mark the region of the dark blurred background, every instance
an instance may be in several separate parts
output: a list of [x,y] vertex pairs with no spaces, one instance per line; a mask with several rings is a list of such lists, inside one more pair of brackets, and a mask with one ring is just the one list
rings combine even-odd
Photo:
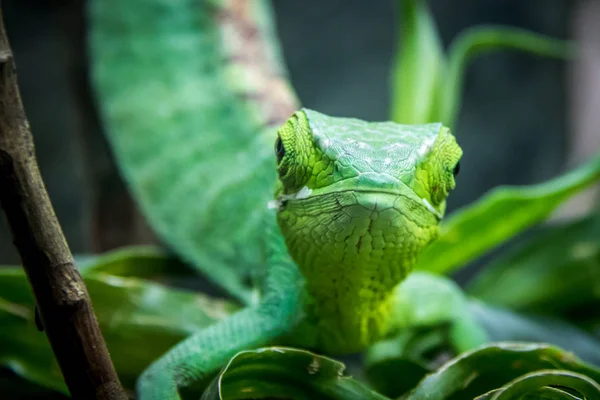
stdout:
[[[570,63],[511,52],[498,53],[481,57],[468,69],[462,111],[455,132],[465,151],[458,186],[449,203],[450,210],[473,201],[488,189],[501,184],[524,184],[542,181],[581,161],[600,145],[596,128],[600,122],[600,103],[600,1],[524,0],[431,0],[430,4],[438,24],[445,46],[461,30],[475,24],[489,23],[514,25],[560,38],[572,38],[582,45],[582,56]],[[132,203],[113,163],[96,116],[87,83],[84,1],[3,1],[6,24],[16,59],[23,101],[33,130],[41,172],[73,253],[90,253],[135,243],[157,243]],[[354,0],[276,0],[274,4],[281,41],[292,81],[304,105],[332,115],[357,117],[369,120],[386,120],[389,112],[389,72],[396,41],[396,10],[391,0],[369,2]],[[0,226],[0,264],[16,263],[18,259],[3,222]],[[582,208],[586,200],[581,200],[562,213],[571,213]]]

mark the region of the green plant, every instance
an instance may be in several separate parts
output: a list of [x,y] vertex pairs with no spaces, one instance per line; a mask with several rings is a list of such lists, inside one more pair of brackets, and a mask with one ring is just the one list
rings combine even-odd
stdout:
[[[490,340],[521,340],[547,342],[563,347],[600,366],[600,344],[596,330],[598,315],[579,316],[577,310],[598,302],[594,279],[600,271],[598,244],[589,240],[600,227],[597,215],[543,229],[517,248],[511,248],[473,280],[466,294],[442,274],[452,273],[545,218],[564,201],[600,179],[600,156],[566,174],[536,186],[497,188],[473,204],[449,216],[442,226],[442,235],[421,257],[417,272],[403,284],[408,301],[424,295],[440,297],[439,307],[444,307],[446,299],[457,299],[460,314],[482,323]],[[343,375],[343,365],[329,358],[298,349],[284,348],[249,349],[235,356],[204,390],[203,398],[251,398],[273,396],[300,398],[377,399],[401,396],[408,399],[503,399],[514,398],[591,399],[600,397],[600,370],[565,351],[547,344],[494,343],[462,355],[453,354],[448,345],[453,328],[443,324],[428,330],[407,329],[399,336],[378,344],[368,351],[363,375],[356,379]],[[193,167],[193,157],[150,166],[145,170],[135,165],[148,149],[133,141],[129,158],[120,158],[126,176],[135,181],[134,175],[146,173],[146,179],[132,189],[156,228],[162,229],[173,249],[198,263],[194,265],[228,290],[237,300],[219,300],[160,283],[176,276],[191,277],[194,272],[154,248],[130,248],[87,259],[80,264],[120,378],[130,390],[142,369],[182,338],[238,310],[240,302],[251,302],[257,292],[241,278],[251,272],[215,267],[209,254],[201,254],[177,223],[185,220],[196,199],[170,199],[177,204],[167,204],[168,217],[180,213],[180,219],[164,217],[148,193],[156,193],[183,169]],[[392,119],[406,124],[440,121],[452,126],[458,113],[462,76],[470,58],[482,52],[504,47],[555,57],[568,57],[573,51],[568,43],[507,27],[470,29],[458,37],[446,55],[441,48],[434,22],[424,0],[401,0],[401,45],[393,72]],[[15,268],[0,269],[0,363],[25,379],[61,393],[66,390],[44,337],[34,330],[33,302],[22,270]],[[139,66],[140,73],[180,79],[181,92],[159,102],[201,102],[197,92],[185,90],[186,85],[208,87],[216,94],[232,75],[244,73],[238,64],[223,73],[219,64],[206,61],[205,67],[217,70],[215,82],[198,82],[194,69],[186,69],[187,46],[175,48],[168,64]],[[164,132],[184,132],[200,128],[217,130],[239,128],[238,119],[252,122],[244,127],[260,132],[263,121],[251,120],[256,102],[229,97],[234,103],[215,109],[212,120],[178,119],[176,114]],[[111,57],[111,38],[106,36],[114,10],[100,7],[91,18],[108,58],[95,59],[99,85],[108,85],[108,75],[127,80],[132,72]],[[154,110],[158,103],[149,84],[145,91],[124,97],[99,96],[103,107],[123,109],[121,130],[140,127],[127,118]],[[165,18],[164,40],[184,29],[202,29],[210,39],[214,34],[208,20],[197,26]],[[268,33],[265,40],[276,49],[267,7],[255,22]],[[168,150],[187,154],[184,133]],[[415,281],[427,282],[431,290],[425,293],[410,290]],[[142,3],[131,2],[119,9],[134,16]],[[215,43],[206,40],[200,49],[216,56]],[[99,89],[99,93],[116,93],[120,86]],[[557,241],[567,248],[565,252],[556,252]],[[147,179],[160,170],[162,179]],[[127,145],[113,138],[114,147]],[[241,92],[249,87],[235,87]]]

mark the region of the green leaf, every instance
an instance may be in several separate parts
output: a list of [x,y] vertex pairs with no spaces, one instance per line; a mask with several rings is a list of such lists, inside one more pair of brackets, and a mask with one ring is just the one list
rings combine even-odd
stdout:
[[[367,350],[365,362],[365,375],[376,390],[390,397],[397,397],[414,387],[428,371],[433,371],[441,360],[453,355],[451,329],[451,325],[443,323],[428,329],[406,328],[395,337],[377,343]],[[461,320],[470,319],[483,329],[489,342],[507,341],[512,342],[543,342],[558,346],[577,355],[586,361],[600,365],[600,341],[588,333],[565,321],[540,315],[520,313],[487,305],[481,301],[471,300],[467,307],[468,316],[463,310]],[[417,303],[427,303],[434,304],[440,301],[430,299],[438,297],[452,308],[456,307],[448,296],[443,293],[446,289],[432,277],[423,275],[420,283],[413,285],[412,291],[407,285],[408,296],[421,291],[412,307],[419,313],[424,313],[427,309]],[[399,373],[404,379],[398,379]]]
[[[0,341],[0,366],[11,369],[15,374],[30,380],[37,385],[68,395],[68,390],[45,335],[37,330],[34,320],[33,307],[28,307],[18,304],[8,302],[4,299],[0,299]],[[25,280],[24,273],[22,279]]]
[[[574,395],[566,391],[552,387],[545,386],[519,398],[525,400],[585,400],[585,399]],[[503,388],[494,390],[487,393],[481,396],[479,396],[474,400],[493,400],[495,396],[503,391],[504,387]]]
[[75,257],[77,267],[83,276],[90,274],[101,273],[123,277],[132,277],[159,280],[168,277],[194,277],[193,269],[187,266],[174,256],[169,254],[160,248],[152,246],[130,246],[109,251],[99,255],[80,255]]
[[518,247],[510,249],[485,268],[468,285],[468,293],[488,303],[515,309],[539,311],[564,314],[569,311],[587,304],[597,303],[600,298],[600,243],[597,239],[600,235],[600,215],[591,215],[583,219],[554,225],[543,229]]
[[432,117],[435,113],[436,97],[439,91],[441,72],[445,62],[436,26],[426,1],[422,0],[399,0],[398,3],[400,10],[399,22],[400,26],[398,46],[395,57],[392,78],[393,89],[391,111],[391,119],[399,123],[408,124],[416,124],[433,122]]
[[566,321],[548,316],[529,313],[520,313],[510,310],[488,305],[480,301],[472,300],[469,307],[472,317],[485,329],[491,342],[502,341],[512,341],[541,342],[553,344],[573,353],[586,361],[600,366],[600,341],[594,336],[574,325]]
[[226,296],[226,294],[208,283],[205,278],[173,255],[166,252],[162,249],[151,246],[131,246],[114,250],[98,255],[80,255],[75,257],[77,267],[84,277],[90,274],[102,273],[115,276],[147,279],[170,286],[184,288],[196,291],[202,291],[217,296]]
[[[263,267],[263,223],[276,179],[273,145],[277,128],[297,107],[295,96],[285,79],[269,3],[264,1],[245,2],[238,8],[226,1],[117,0],[93,0],[89,6],[91,77],[103,124],[118,163],[133,195],[154,229],[175,252],[210,279],[247,304],[254,301],[250,280],[259,275]],[[241,34],[249,30],[254,33],[250,36]]]
[[[119,277],[102,273],[88,273],[84,278],[115,366],[123,384],[132,390],[138,376],[145,367],[186,336],[223,318],[234,312],[238,307],[224,301],[211,299],[206,296],[171,288],[139,279]],[[0,268],[0,364],[11,369],[17,374],[43,386],[62,391],[66,390],[45,335],[36,330],[33,309],[34,302],[25,275],[20,268]]]
[[[522,384],[517,382],[527,382],[527,388],[556,383],[575,390],[584,390],[588,393],[594,393],[590,387],[593,381],[596,385],[600,380],[600,370],[583,362],[571,354],[556,347],[537,343],[495,343],[463,354],[449,362],[427,377],[405,398],[409,400],[457,400],[470,399],[484,395],[493,390],[502,389],[494,395],[504,396],[505,388],[522,388]],[[540,380],[528,380],[534,376],[543,376]],[[561,376],[572,376],[567,380]]]
[[58,391],[53,391],[21,378],[8,370],[0,368],[0,392],[4,399],[17,400],[32,400],[36,399],[53,400],[67,400],[71,397]]
[[507,186],[496,188],[474,203],[454,213],[442,223],[440,237],[426,249],[420,258],[416,268],[441,274],[452,272],[460,268],[519,233],[544,219],[560,204],[572,196],[600,179],[600,156],[596,156],[581,166],[563,175],[540,184],[519,187]]
[[[446,341],[448,335],[447,330],[442,328],[425,329],[406,329],[394,337],[377,343],[368,349],[365,359],[365,375],[369,383],[380,393],[393,398],[397,397],[411,389],[428,373],[434,371],[434,362],[431,358],[432,355],[439,355],[438,349],[442,348],[449,349]],[[397,379],[400,374],[403,379]]]
[[443,75],[442,86],[439,92],[439,102],[438,113],[428,122],[439,121],[450,127],[454,126],[459,111],[464,74],[470,62],[478,56],[488,52],[504,49],[513,49],[536,55],[566,59],[574,55],[574,45],[570,42],[557,39],[533,32],[511,27],[503,27],[485,26],[483,27],[472,27],[462,32],[454,40],[448,52],[448,66]]
[[303,350],[283,347],[269,347],[251,351],[243,351],[234,356],[206,390],[202,396],[202,400],[273,398],[288,398],[298,400],[325,399],[342,399],[346,400],[359,399],[372,399],[383,400],[388,398],[371,390],[361,383],[343,374],[345,368],[343,364],[332,359]]
[[492,396],[492,400],[509,400],[523,397],[528,394],[534,393],[543,388],[553,385],[568,388],[575,392],[583,398],[593,399],[594,398],[600,398],[600,385],[588,377],[584,375],[568,371],[556,370],[544,370],[530,373],[516,379],[503,386],[499,391]]

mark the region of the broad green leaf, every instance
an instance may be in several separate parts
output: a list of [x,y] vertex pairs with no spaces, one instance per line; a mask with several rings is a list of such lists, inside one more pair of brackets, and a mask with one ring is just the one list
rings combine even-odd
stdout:
[[558,346],[577,355],[586,361],[600,366],[600,340],[589,333],[566,321],[543,315],[528,313],[521,313],[510,310],[488,305],[480,301],[472,300],[469,307],[472,316],[485,330],[491,342],[508,341],[543,342]]
[[[87,274],[84,279],[93,302],[95,311],[121,381],[128,388],[133,389],[136,378],[146,366],[186,336],[227,316],[237,309],[234,305],[190,292],[179,290],[142,280],[119,277],[101,273]],[[17,374],[43,386],[65,392],[64,384],[45,335],[37,331],[34,320],[33,299],[25,275],[20,268],[0,268],[0,364],[11,369]]]
[[261,244],[264,237],[262,227],[276,179],[276,168],[273,150],[275,131],[297,108],[295,95],[285,79],[269,3],[264,1],[234,3],[220,0],[202,1],[144,0],[92,0],[89,7],[91,78],[102,121],[117,161],[134,196],[153,228],[177,254],[233,295],[250,304],[254,299],[249,280],[256,278],[264,264]]
[[303,350],[283,347],[269,347],[251,351],[243,351],[234,356],[206,390],[201,400],[240,399],[273,398],[281,398],[298,400],[325,399],[338,399],[349,400],[356,399],[367,400],[372,399],[383,400],[388,398],[371,390],[361,383],[350,377],[344,375],[345,366],[338,361]]
[[[377,343],[368,349],[365,360],[366,376],[375,388],[380,392],[391,397],[396,397],[413,387],[426,372],[435,368],[439,360],[456,353],[454,341],[464,341],[474,328],[477,338],[482,337],[478,330],[483,330],[485,342],[508,341],[545,342],[573,352],[584,360],[600,365],[600,341],[588,333],[569,323],[555,318],[531,314],[525,314],[490,306],[478,300],[460,301],[465,296],[460,292],[454,294],[455,285],[442,277],[419,273],[415,273],[416,281],[412,274],[406,281],[409,285],[401,285],[398,291],[413,301],[407,305],[420,318],[411,318],[408,324],[425,323],[429,328],[405,328],[395,337]],[[452,315],[461,322],[464,329],[456,331],[448,317]],[[399,380],[396,373],[401,373],[405,379]]]
[[68,391],[45,334],[37,331],[32,308],[0,299],[0,349],[0,366],[8,368],[17,375],[27,379],[39,386],[54,390],[68,395]]
[[[585,398],[574,395],[565,390],[562,390],[554,387],[544,386],[538,389],[534,389],[530,392],[522,396],[516,397],[522,400],[586,400]],[[478,396],[475,400],[495,400],[499,394],[504,392],[505,387],[488,392],[482,396]],[[548,371],[539,372],[544,375],[544,379],[553,380],[553,374]],[[522,379],[528,379],[530,374],[529,374],[521,378],[517,378],[516,382],[518,382]],[[564,374],[566,371],[558,371]],[[586,377],[580,376],[585,380],[586,380]],[[532,374],[538,374],[537,372]],[[511,397],[512,400],[515,397]]]
[[[459,400],[470,399],[484,395],[493,390],[502,389],[512,381],[521,377],[527,378],[528,374],[550,370],[578,374],[586,378],[586,382],[600,382],[600,370],[583,362],[571,354],[559,348],[548,345],[536,343],[495,343],[463,354],[447,363],[435,372],[427,376],[405,399],[410,400]],[[574,384],[573,389],[581,389],[579,382],[569,381],[566,384]],[[560,385],[566,382],[561,377],[553,381]],[[550,384],[553,379],[545,379],[544,384]]]
[[200,291],[215,296],[227,296],[223,291],[207,282],[205,277],[198,275],[196,271],[183,263],[172,254],[169,254],[162,249],[150,246],[132,246],[110,251],[100,255],[82,256],[75,256],[77,267],[84,277],[90,274],[103,273],[115,276],[147,279],[170,286],[184,288],[196,291]]
[[443,274],[452,272],[460,268],[519,233],[544,219],[562,202],[600,179],[600,155],[595,157],[572,171],[543,183],[521,187],[505,186],[496,188],[474,203],[454,213],[442,223],[440,237],[424,251],[418,262],[417,269]]
[[378,342],[369,348],[365,355],[365,363],[367,367],[391,359],[403,358],[412,361],[417,364],[426,369],[430,369],[433,364],[429,355],[434,353],[436,349],[442,346],[448,347],[447,340],[448,323],[443,323],[434,327],[409,328],[401,330],[398,334],[384,340]]
[[591,399],[600,398],[600,385],[592,379],[584,375],[568,371],[558,370],[543,370],[530,373],[515,379],[504,386],[491,397],[492,400],[505,400],[518,399],[529,394],[532,394],[551,385],[567,388],[576,393],[582,398]]
[[[427,331],[411,329],[405,331],[396,337],[379,343],[369,348],[365,362],[366,366],[365,375],[376,390],[390,397],[397,397],[413,387],[429,372],[434,370],[439,359],[453,353],[448,338],[447,327],[439,326]],[[600,341],[584,331],[564,321],[543,316],[522,314],[489,306],[479,301],[472,300],[469,307],[470,315],[486,330],[490,342],[543,342],[558,346],[577,355],[586,361],[600,366]],[[400,374],[404,379],[397,379]],[[457,394],[456,398],[463,399]]]
[[[435,362],[434,358],[444,351],[448,351],[447,337],[448,337],[447,327],[443,326],[426,330],[422,329],[406,329],[396,336],[387,340],[381,341],[370,347],[366,353],[365,362],[365,376],[374,389],[383,394],[392,398],[397,397],[411,389],[427,374],[434,371]],[[397,379],[400,374],[403,379]]]
[[[373,389],[382,394],[394,398],[400,396],[413,388],[431,371],[423,366],[411,360],[400,357],[401,358],[392,358],[376,363],[365,370],[366,376]],[[400,380],[399,376],[403,377]]]
[[592,215],[580,220],[555,225],[544,229],[522,244],[506,252],[485,268],[468,284],[468,293],[488,303],[515,309],[536,310],[548,313],[564,313],[577,307],[600,302],[600,216]]
[[448,126],[453,127],[458,115],[464,75],[469,63],[476,57],[485,53],[505,49],[513,49],[536,55],[566,59],[574,56],[574,47],[572,43],[533,32],[511,27],[484,26],[470,28],[462,32],[454,40],[448,52],[448,67],[443,71],[441,88],[439,92],[437,114],[428,122],[437,121],[441,122]]
[[167,277],[182,276],[189,277],[193,277],[193,270],[184,264],[172,255],[157,247],[149,246],[131,246],[109,251],[100,255],[82,256],[75,256],[76,263],[78,269],[84,276],[88,274],[101,273],[123,277],[132,277],[150,279],[159,279]]
[[67,400],[71,398],[66,394],[50,390],[46,387],[39,386],[32,382],[21,378],[8,370],[4,370],[0,368],[0,393],[3,399],[18,400],[32,400],[37,399],[42,400]]
[[425,0],[399,0],[397,3],[400,8],[398,49],[395,56],[392,78],[393,93],[392,94],[391,119],[399,123],[414,124],[433,122],[432,117],[435,112],[434,108],[440,85],[440,75],[445,63],[444,57],[434,20]]

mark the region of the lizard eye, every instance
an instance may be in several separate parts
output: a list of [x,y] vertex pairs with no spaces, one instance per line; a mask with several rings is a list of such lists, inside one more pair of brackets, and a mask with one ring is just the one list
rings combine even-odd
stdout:
[[457,163],[453,170],[453,174],[455,177],[459,174],[460,168],[460,162],[457,162]]
[[275,143],[275,152],[277,159],[277,163],[280,164],[282,160],[285,155],[285,149],[282,142],[281,138],[278,136]]

